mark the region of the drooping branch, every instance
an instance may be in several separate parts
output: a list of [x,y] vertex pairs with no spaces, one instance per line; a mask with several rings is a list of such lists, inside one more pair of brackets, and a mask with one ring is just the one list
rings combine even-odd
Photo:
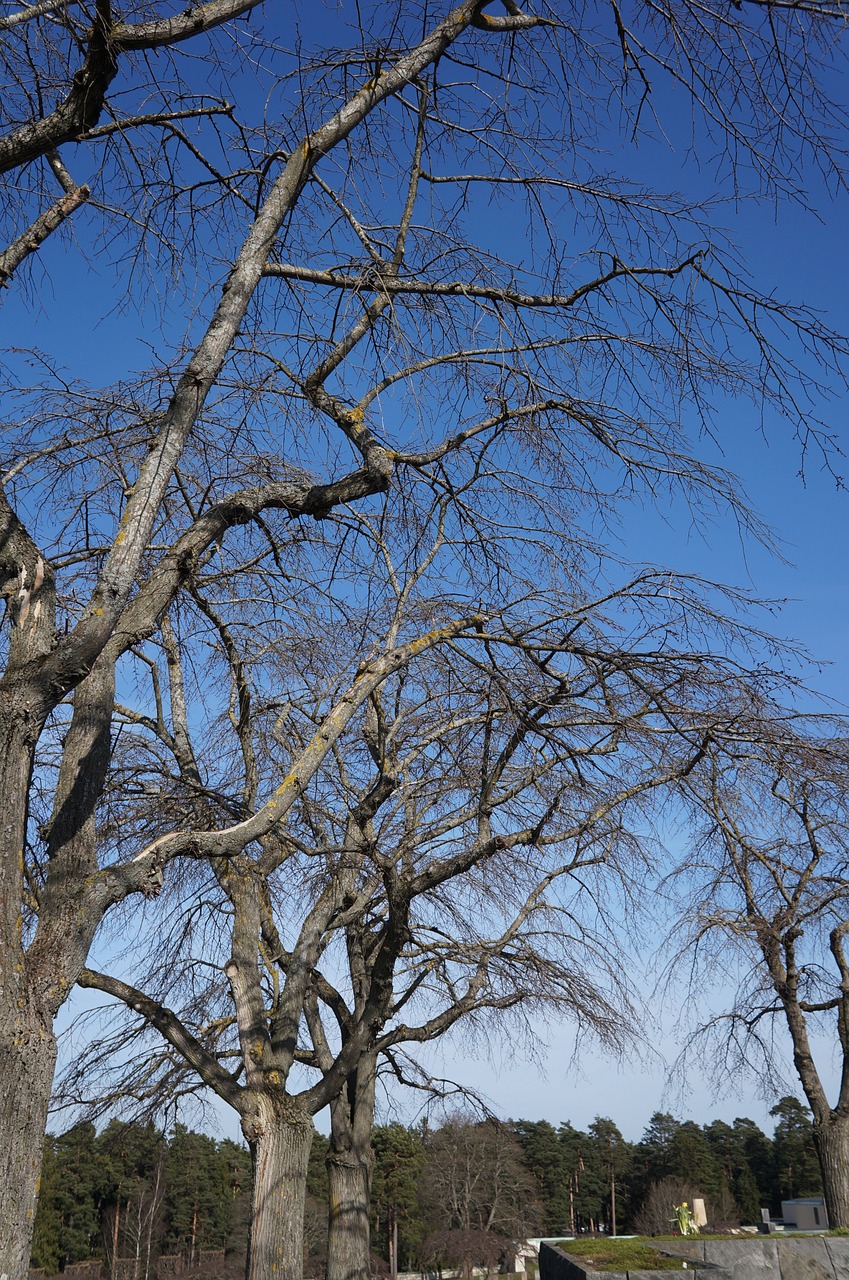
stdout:
[[399,646],[389,653],[363,664],[349,689],[325,716],[318,731],[269,800],[249,818],[231,827],[213,831],[176,832],[158,839],[137,855],[130,864],[105,870],[100,877],[103,895],[110,901],[117,901],[144,885],[154,869],[179,856],[227,858],[239,853],[251,842],[259,840],[284,819],[348,722],[382,681],[417,655],[480,624],[483,615],[473,614],[436,628],[415,640]]
[[0,255],[0,289],[8,284],[19,266],[31,254],[37,251],[51,233],[58,229],[90,196],[90,188],[84,184],[60,197],[47,209],[5,250]]
[[237,1111],[241,1111],[243,1090],[232,1075],[222,1068],[216,1057],[205,1048],[172,1011],[122,980],[85,967],[81,972],[77,983],[84,988],[99,990],[122,1002],[141,1016],[190,1064],[206,1085]]

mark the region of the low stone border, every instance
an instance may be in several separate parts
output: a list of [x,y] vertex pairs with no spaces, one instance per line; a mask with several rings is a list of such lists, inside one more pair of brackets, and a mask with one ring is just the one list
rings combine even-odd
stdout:
[[[540,1280],[671,1280],[672,1272],[668,1270],[635,1269],[619,1272],[603,1272],[587,1271],[581,1260],[558,1247],[542,1241],[540,1245],[539,1264]],[[700,1258],[687,1259],[687,1275],[699,1280],[733,1280],[732,1270],[728,1267]],[[675,1251],[667,1249],[667,1241],[657,1247],[659,1251],[675,1257]],[[686,1267],[682,1256],[682,1261],[682,1270]]]

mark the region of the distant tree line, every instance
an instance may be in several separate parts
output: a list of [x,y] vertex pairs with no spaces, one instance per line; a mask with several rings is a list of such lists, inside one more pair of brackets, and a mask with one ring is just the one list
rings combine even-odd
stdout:
[[[638,1143],[628,1143],[612,1120],[599,1117],[583,1132],[567,1122],[473,1120],[457,1114],[436,1128],[393,1124],[376,1127],[373,1134],[372,1211],[373,1270],[411,1270],[440,1264],[462,1268],[509,1263],[510,1242],[533,1235],[555,1235],[614,1229],[619,1230],[665,1230],[674,1196],[703,1194],[712,1220],[720,1224],[755,1221],[763,1205],[777,1213],[782,1199],[820,1193],[821,1184],[808,1111],[796,1098],[783,1097],[771,1111],[777,1123],[771,1139],[748,1117],[699,1125],[657,1111]],[[251,1200],[251,1159],[246,1147],[227,1139],[219,1141],[178,1124],[169,1137],[152,1124],[111,1122],[99,1133],[87,1121],[48,1139],[34,1234],[32,1265],[52,1276],[74,1262],[100,1257],[111,1275],[115,1258],[134,1259],[134,1280],[151,1280],[161,1255],[179,1255],[181,1268],[195,1269],[210,1249],[241,1257],[247,1248]],[[306,1274],[321,1276],[325,1259],[328,1139],[316,1134],[311,1154],[305,1237]]]
[[178,1124],[169,1138],[152,1124],[111,1122],[99,1134],[90,1122],[79,1123],[64,1133],[47,1139],[34,1232],[32,1266],[52,1274],[79,1260],[102,1258],[111,1272],[113,1258],[132,1258],[138,1260],[138,1280],[151,1277],[160,1254],[182,1254],[188,1267],[209,1249],[244,1252],[248,1238],[252,1173],[250,1155],[245,1146],[228,1140],[218,1141]]

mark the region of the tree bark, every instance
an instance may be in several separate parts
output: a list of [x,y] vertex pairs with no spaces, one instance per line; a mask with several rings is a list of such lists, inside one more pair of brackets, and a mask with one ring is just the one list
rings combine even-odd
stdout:
[[[330,1145],[326,1159],[329,1187],[327,1264],[326,1280],[368,1280],[370,1273],[370,1215],[371,1187],[374,1158],[371,1142],[375,1106],[376,1054],[370,1051],[361,1055],[344,1088],[331,1103],[331,1122]],[[355,984],[361,1005],[364,992],[360,987],[362,976],[359,962],[362,958],[361,941],[349,932],[348,944]],[[323,1056],[329,1054],[329,1049],[322,1037],[320,1048]]]
[[822,1123],[814,1122],[813,1137],[822,1175],[824,1194],[830,1228],[849,1227],[849,1116],[832,1111],[829,1117]]
[[336,1152],[331,1149],[327,1157],[329,1188],[329,1204],[327,1261],[326,1280],[368,1280],[370,1272],[370,1201],[371,1161],[354,1152]]
[[312,1142],[313,1128],[310,1115],[292,1099],[262,1093],[243,1120],[243,1130],[251,1148],[254,1174],[252,1227],[246,1275],[248,1280],[303,1280],[303,1222],[309,1154]]
[[30,1251],[47,1114],[56,1059],[56,1044],[50,1017],[26,1008],[0,1009],[0,1186],[4,1189],[0,1201],[0,1276],[12,1280],[27,1280]]

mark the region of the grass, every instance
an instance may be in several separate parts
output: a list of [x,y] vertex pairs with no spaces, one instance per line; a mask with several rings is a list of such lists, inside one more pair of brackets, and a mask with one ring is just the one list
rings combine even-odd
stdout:
[[619,1271],[633,1269],[682,1271],[683,1262],[682,1258],[671,1258],[661,1253],[651,1244],[639,1239],[595,1238],[564,1241],[558,1246],[574,1257],[579,1258],[594,1271]]

